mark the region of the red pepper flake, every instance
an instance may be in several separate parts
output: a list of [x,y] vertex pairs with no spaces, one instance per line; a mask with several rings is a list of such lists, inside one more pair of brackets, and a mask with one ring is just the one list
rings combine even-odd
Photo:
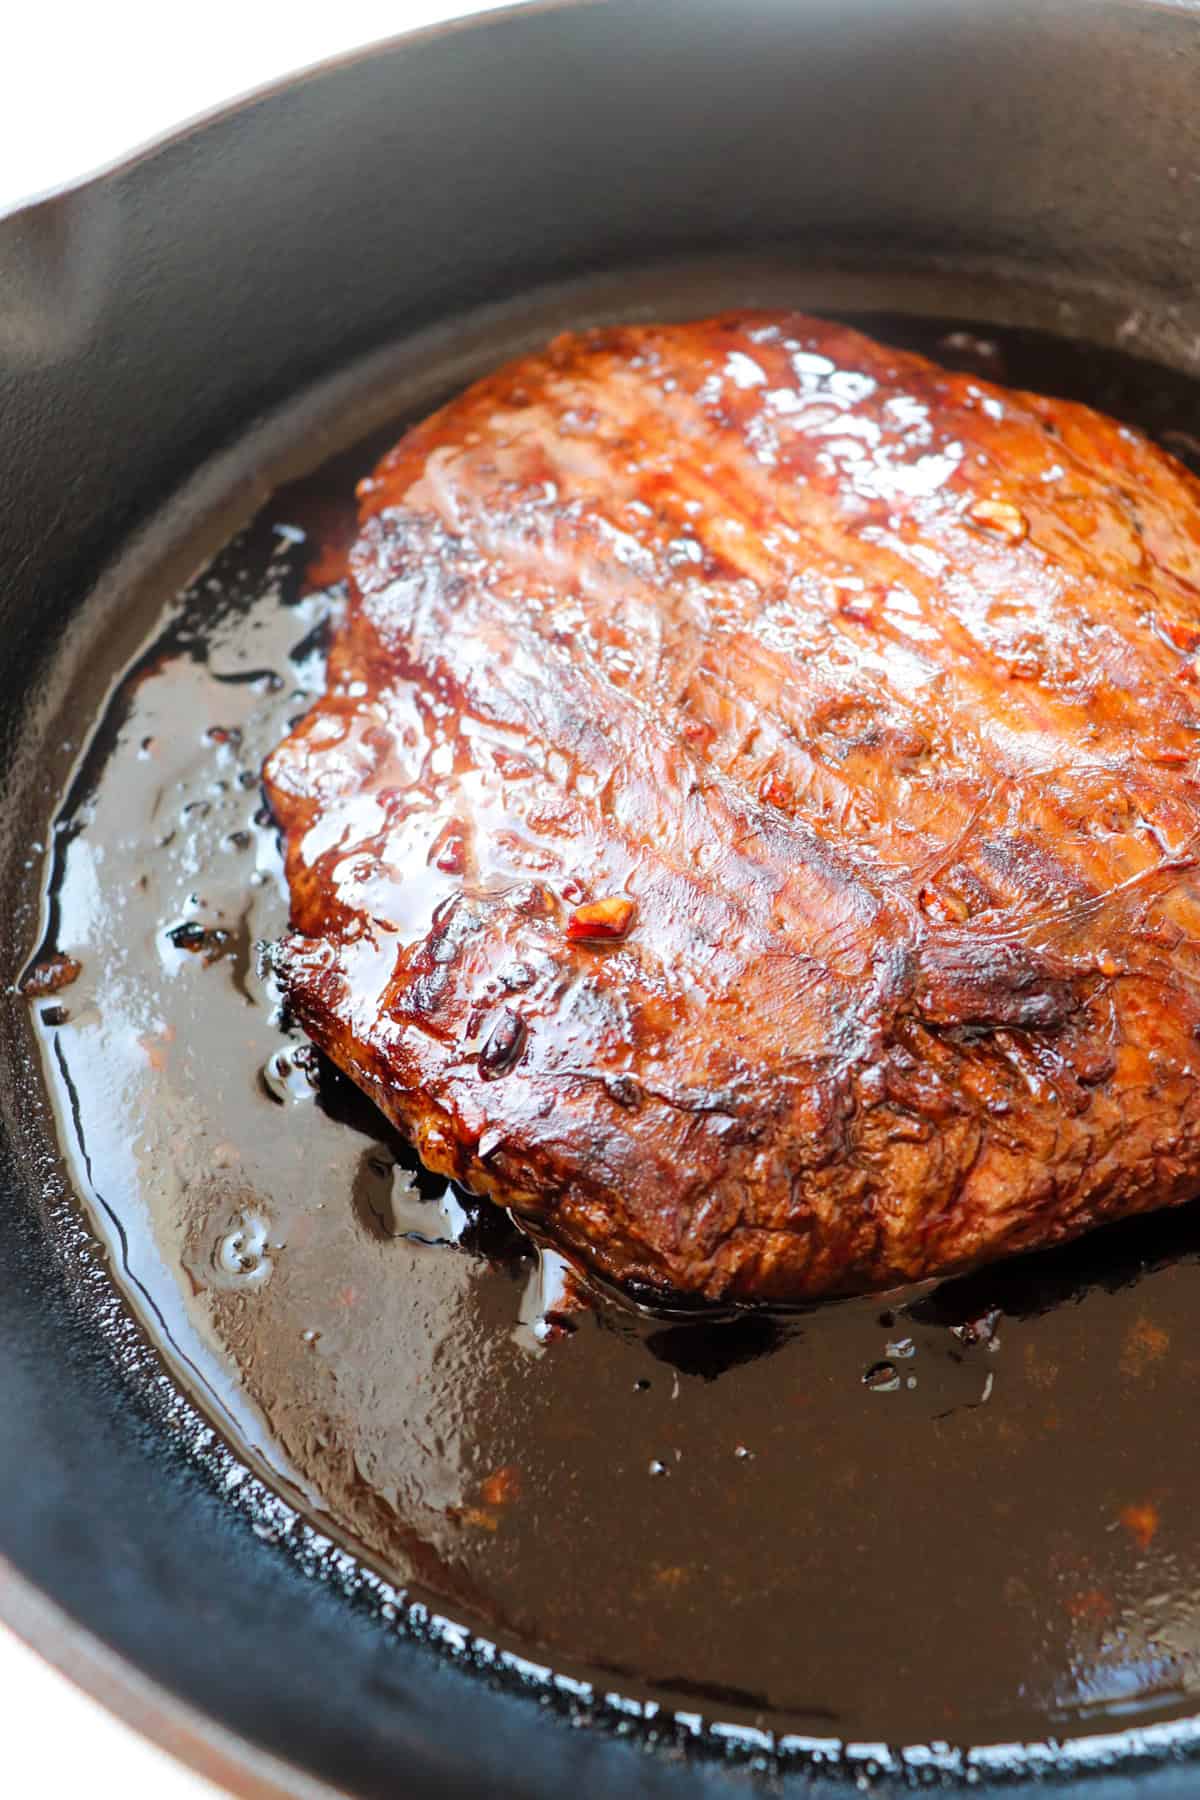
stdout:
[[82,971],[82,966],[76,959],[61,953],[54,953],[42,959],[31,967],[20,982],[20,992],[28,998],[37,999],[57,993],[77,980]]
[[174,1041],[176,1033],[173,1026],[168,1025],[155,1032],[140,1035],[137,1040],[139,1046],[144,1052],[151,1069],[161,1073],[166,1069],[168,1060],[168,1047]]
[[519,1499],[521,1491],[520,1472],[514,1464],[499,1467],[481,1482],[480,1496],[485,1505],[493,1508],[507,1505]]
[[838,616],[853,623],[863,625],[876,625],[877,619],[874,594],[866,594],[850,591],[839,590],[836,595],[835,605]]
[[1102,1589],[1092,1588],[1067,1596],[1066,1610],[1076,1620],[1094,1625],[1101,1625],[1111,1617],[1113,1609],[1111,1599]]
[[568,939],[573,942],[615,940],[623,938],[629,930],[635,910],[635,902],[628,897],[617,895],[577,906],[569,916],[566,929]]
[[968,515],[973,522],[984,529],[1005,537],[1011,542],[1020,542],[1027,534],[1028,522],[1019,508],[1010,501],[996,498],[985,498],[973,503]]
[[922,909],[928,916],[943,923],[963,923],[969,916],[969,907],[962,897],[950,890],[940,890],[931,886],[923,886],[919,894],[919,901]]
[[1120,1521],[1141,1550],[1147,1550],[1156,1534],[1159,1526],[1159,1516],[1157,1508],[1149,1502],[1124,1506],[1119,1515]]
[[428,861],[445,874],[460,876],[467,871],[467,845],[462,826],[456,821],[450,821],[439,834],[431,847]]
[[677,1588],[686,1584],[689,1578],[689,1570],[684,1565],[666,1565],[654,1564],[654,1579],[657,1585],[667,1588]]
[[761,779],[758,789],[759,798],[765,804],[771,804],[784,811],[790,811],[794,802],[794,794],[791,784],[776,771],[770,771]]
[[547,916],[554,910],[552,897],[545,887],[537,883],[526,883],[509,893],[508,903],[512,909],[526,916]]
[[1168,620],[1158,617],[1154,622],[1159,634],[1167,638],[1174,647],[1186,655],[1190,655],[1200,649],[1200,632],[1192,626],[1180,621]]
[[1130,1327],[1126,1334],[1122,1348],[1120,1366],[1123,1375],[1134,1379],[1142,1377],[1165,1357],[1170,1347],[1170,1335],[1147,1317],[1139,1317]]

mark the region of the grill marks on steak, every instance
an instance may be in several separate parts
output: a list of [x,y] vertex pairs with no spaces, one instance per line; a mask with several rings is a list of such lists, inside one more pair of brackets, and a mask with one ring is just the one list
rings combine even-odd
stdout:
[[[796,1299],[936,1275],[1200,1190],[1196,731],[1200,728],[1200,487],[1140,436],[1082,407],[1003,390],[811,319],[749,315],[678,327],[632,327],[570,336],[479,384],[405,437],[364,483],[346,615],[331,648],[327,694],[268,762],[267,785],[285,834],[293,919],[276,965],[307,1032],[414,1138],[428,1163],[511,1205],[608,1276],[717,1297]],[[634,903],[623,935],[606,944],[571,937],[573,908],[618,895]]]

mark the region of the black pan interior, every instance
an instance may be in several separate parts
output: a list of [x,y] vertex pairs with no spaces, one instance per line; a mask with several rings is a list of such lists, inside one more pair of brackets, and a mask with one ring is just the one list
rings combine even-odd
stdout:
[[[45,826],[109,673],[136,647],[152,595],[171,591],[297,453],[308,462],[351,391],[324,390],[256,434],[253,417],[364,351],[561,273],[711,245],[803,238],[780,261],[811,278],[799,300],[843,311],[864,292],[854,267],[887,270],[888,297],[908,309],[1026,322],[1183,360],[1187,342],[1176,191],[1191,155],[1182,124],[1169,147],[1147,113],[1100,211],[1061,171],[1102,140],[1096,98],[1116,50],[1141,57],[1156,104],[1169,102],[1173,15],[1153,8],[1102,8],[1084,45],[1067,10],[996,16],[974,9],[920,8],[866,35],[866,14],[755,8],[737,32],[723,10],[666,8],[640,25],[636,66],[623,55],[633,14],[604,5],[534,13],[340,70],[233,117],[80,195],[9,223],[7,248],[17,277],[4,321],[6,643],[4,830],[11,979],[33,945]],[[388,1792],[399,1759],[439,1791],[548,1792],[569,1778],[595,1790],[729,1784],[726,1766],[649,1721],[672,1753],[647,1756],[609,1729],[573,1729],[525,1699],[396,1635],[373,1583],[337,1554],[298,1560],[279,1542],[269,1498],[247,1479],[231,1497],[227,1463],[140,1343],[80,1222],[56,1157],[21,1006],[5,1017],[4,1342],[0,1548],[110,1642],[236,1730],[358,1793]],[[225,442],[237,445],[168,509],[161,502]],[[957,147],[964,179],[935,189],[928,180]],[[865,1744],[841,1768],[888,1767],[889,1756]],[[620,276],[625,311],[650,304],[651,292]],[[354,116],[356,156],[338,150],[335,120]],[[1156,1757],[1154,1733],[1110,1751]],[[466,1706],[479,1728],[467,1744],[454,1723]],[[957,265],[951,282],[930,254],[935,243]],[[1068,72],[1078,103],[1065,118],[1060,95]],[[1032,33],[1040,51],[1036,71],[1021,61]],[[534,89],[539,146],[527,142]],[[116,564],[136,525],[148,534]]]

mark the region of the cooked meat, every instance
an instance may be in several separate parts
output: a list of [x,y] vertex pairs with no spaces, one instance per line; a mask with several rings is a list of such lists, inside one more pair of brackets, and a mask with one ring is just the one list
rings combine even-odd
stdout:
[[268,762],[268,792],[286,835],[292,918],[276,967],[301,1025],[416,1143],[427,1164],[498,1200],[607,1277],[712,1297],[796,1300],[936,1276],[1200,1193],[1200,892],[1196,877],[1200,685],[1200,484],[1141,436],[1081,406],[1007,390],[805,317],[754,315],[575,334],[483,381],[404,437],[361,487],[361,527],[324,697]]

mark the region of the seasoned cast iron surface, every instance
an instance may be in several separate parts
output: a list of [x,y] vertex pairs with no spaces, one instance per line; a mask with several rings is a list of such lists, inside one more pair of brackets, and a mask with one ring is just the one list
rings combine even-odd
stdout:
[[[1196,1434],[1200,1223],[1188,1207],[939,1289],[720,1323],[639,1315],[609,1297],[589,1298],[553,1256],[540,1256],[500,1213],[421,1173],[376,1112],[289,1027],[255,945],[280,933],[286,915],[276,831],[257,786],[262,757],[317,694],[352,519],[351,490],[400,422],[269,501],[254,522],[165,612],[114,696],[58,823],[47,936],[30,997],[76,1178],[130,1298],[178,1375],[217,1423],[282,1492],[424,1603],[528,1658],[689,1716],[826,1739],[974,1742],[1107,1731],[1189,1712],[1200,1688]],[[869,328],[966,368],[1093,403],[1144,425],[1186,458],[1196,391],[1150,367],[1016,331],[981,340],[949,324],[869,319]]]

